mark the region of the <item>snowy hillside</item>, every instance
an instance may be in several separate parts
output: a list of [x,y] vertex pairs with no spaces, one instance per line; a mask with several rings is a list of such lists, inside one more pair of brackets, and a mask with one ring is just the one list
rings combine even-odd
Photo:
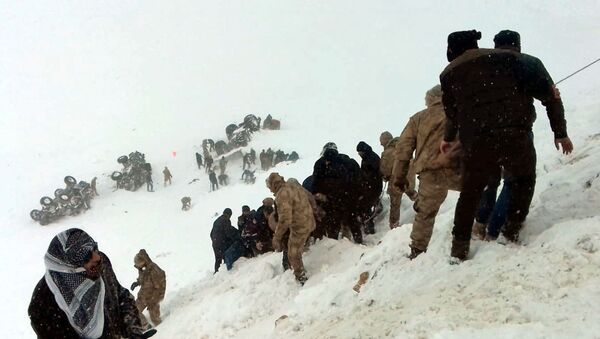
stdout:
[[[398,136],[410,115],[423,107],[424,92],[434,85],[445,64],[446,35],[453,30],[476,28],[484,33],[479,46],[490,47],[494,33],[509,28],[521,32],[524,52],[540,57],[556,81],[600,56],[598,14],[600,6],[597,1],[502,1],[439,3],[431,1],[363,2],[330,1],[310,3],[273,1],[249,2],[240,0],[217,3],[144,1],[136,2],[111,1],[99,3],[24,1],[4,3],[0,12],[0,106],[0,175],[4,178],[0,194],[1,256],[0,323],[5,338],[34,338],[26,311],[33,288],[44,272],[42,256],[54,234],[71,227],[84,228],[110,257],[121,284],[128,287],[137,275],[132,258],[143,247],[167,273],[167,294],[162,306],[164,320],[155,338],[383,338],[597,338],[600,333],[600,104],[600,65],[594,66],[559,85],[565,104],[569,133],[576,147],[573,154],[565,157],[554,149],[551,133],[542,106],[534,129],[538,179],[531,212],[522,236],[525,245],[518,247],[475,241],[469,261],[455,267],[448,264],[452,220],[457,193],[451,193],[439,212],[429,251],[413,262],[406,259],[413,212],[409,200],[402,202],[401,228],[388,231],[386,222],[378,222],[376,235],[367,237],[365,246],[325,238],[303,255],[309,279],[303,288],[296,284],[291,272],[282,272],[280,253],[237,261],[233,270],[212,275],[213,255],[208,234],[215,216],[228,206],[238,215],[244,203],[256,208],[270,193],[263,183],[268,173],[259,172],[255,185],[241,184],[241,162],[229,164],[233,184],[210,194],[207,175],[197,169],[194,158],[203,138],[225,139],[224,127],[250,113],[282,119],[282,130],[258,132],[250,146],[259,151],[267,147],[300,153],[300,162],[279,165],[274,171],[301,180],[310,174],[324,143],[335,140],[341,152],[358,159],[354,146],[363,139],[379,153],[378,136],[385,129]],[[99,194],[88,212],[42,227],[28,217],[42,195],[50,195],[67,174],[86,181],[97,175]],[[135,150],[143,151],[154,169],[155,193],[114,191],[110,173],[120,168],[117,157]],[[168,165],[175,179],[172,186],[162,187],[160,169]],[[371,275],[359,294],[351,289],[365,270]],[[180,210],[180,198],[190,195],[193,207],[188,213]]]

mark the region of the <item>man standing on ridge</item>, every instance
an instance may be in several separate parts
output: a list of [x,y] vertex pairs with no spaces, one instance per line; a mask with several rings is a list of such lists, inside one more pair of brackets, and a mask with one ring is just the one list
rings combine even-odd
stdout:
[[482,33],[472,30],[451,33],[448,37],[447,57],[450,63],[440,75],[446,121],[444,140],[439,147],[444,154],[453,144],[457,134],[464,151],[462,190],[455,211],[451,256],[459,260],[467,259],[474,216],[483,190],[490,177],[497,174],[502,166],[511,178],[510,206],[507,215],[507,222],[502,231],[505,238],[512,242],[518,241],[519,232],[528,213],[534,189],[536,157],[533,141],[530,137],[531,127],[535,119],[534,98],[539,99],[546,108],[555,139],[556,147],[562,146],[564,154],[572,152],[572,144],[567,134],[563,105],[551,79],[541,62],[536,58],[504,49],[479,49],[477,43]]
[[408,177],[413,156],[412,166],[419,178],[419,187],[414,206],[416,212],[411,233],[410,253],[409,258],[413,259],[427,250],[432,234],[436,217],[440,207],[445,200],[449,190],[460,191],[460,144],[456,143],[452,152],[440,154],[439,146],[444,134],[445,115],[441,101],[442,94],[440,85],[436,85],[425,93],[425,102],[427,108],[411,116],[407,124],[396,143],[392,178],[390,179],[391,184],[397,191],[404,192],[410,186]]

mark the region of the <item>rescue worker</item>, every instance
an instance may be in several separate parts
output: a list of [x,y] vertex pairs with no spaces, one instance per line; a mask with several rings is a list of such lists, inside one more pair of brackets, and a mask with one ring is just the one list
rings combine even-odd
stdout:
[[230,270],[234,261],[240,257],[234,258],[237,253],[237,249],[242,246],[241,243],[241,237],[239,231],[231,225],[232,210],[230,208],[226,208],[221,216],[214,221],[210,236],[212,241],[212,245],[215,258],[214,273],[218,271],[221,264],[224,260],[226,261],[227,269]]
[[219,161],[219,165],[220,173],[221,175],[225,174],[227,163],[228,162],[225,158],[224,155]]
[[380,171],[384,182],[388,182],[386,193],[389,195],[390,199],[389,224],[390,229],[400,226],[400,213],[402,194],[405,193],[413,202],[416,198],[417,193],[415,190],[415,178],[414,167],[411,160],[409,167],[407,178],[408,182],[408,190],[405,192],[398,190],[396,186],[389,182],[392,177],[395,160],[395,147],[399,138],[398,136],[394,138],[390,132],[386,131],[380,135],[380,143],[384,148],[384,149],[381,155],[380,166]]
[[379,202],[383,186],[382,177],[380,171],[380,157],[372,150],[371,146],[362,141],[358,143],[356,150],[361,158],[360,190],[358,200],[358,215],[367,234],[375,234],[374,221],[374,208]]
[[167,181],[169,185],[171,185],[171,181],[172,177],[170,170],[165,166],[164,171],[163,169],[164,181],[164,186],[167,187]]
[[151,260],[145,249],[141,249],[134,258],[134,266],[138,271],[138,278],[131,286],[132,292],[136,287],[141,286],[137,296],[136,305],[140,313],[140,318],[143,326],[147,327],[148,323],[143,313],[144,309],[148,309],[150,315],[150,319],[153,325],[156,326],[161,323],[160,310],[160,302],[164,299],[166,286],[166,276],[164,271],[155,263]]
[[299,184],[295,183],[285,182],[284,178],[277,173],[271,173],[267,179],[266,183],[271,192],[275,195],[275,204],[277,212],[277,223],[275,233],[273,237],[273,248],[278,252],[283,249],[282,237],[289,231],[288,248],[288,261],[293,270],[297,281],[304,285],[307,279],[302,259],[302,253],[307,240],[315,228],[315,223],[314,214],[306,192]]
[[191,207],[191,198],[189,197],[183,197],[181,200],[182,206],[182,210],[186,211],[190,209]]
[[338,239],[342,224],[348,227],[351,231],[355,243],[362,243],[362,235],[361,226],[358,221],[357,214],[358,194],[359,186],[360,168],[357,162],[346,155],[338,153],[337,146],[331,142],[325,145],[322,153],[322,157],[315,162],[313,173],[312,191],[315,195],[316,200],[319,201],[325,212],[325,217],[323,221],[326,228],[326,234],[329,238]]
[[502,166],[511,180],[507,221],[502,230],[505,239],[511,242],[517,242],[522,225],[528,213],[535,186],[536,154],[530,132],[536,116],[533,102],[536,98],[545,106],[553,133],[556,148],[562,147],[563,153],[568,154],[574,148],[567,134],[563,104],[551,78],[541,61],[535,57],[504,49],[479,49],[477,43],[481,36],[481,32],[471,31],[452,32],[448,37],[447,57],[450,63],[440,75],[445,112],[447,117],[444,139],[439,148],[444,152],[454,144],[457,134],[464,151],[464,166],[462,190],[455,211],[451,257],[461,261],[467,259],[474,216],[483,190],[490,177],[497,176]]
[[419,178],[419,186],[416,200],[413,207],[416,213],[411,234],[410,254],[408,258],[413,259],[427,250],[432,234],[436,216],[447,195],[448,190],[460,191],[460,163],[458,158],[459,144],[457,143],[452,153],[440,154],[439,145],[443,137],[446,118],[441,101],[442,97],[441,87],[437,85],[426,92],[425,100],[427,108],[411,116],[407,124],[396,143],[394,171],[391,181],[397,191],[406,191],[409,186],[408,177],[410,162],[414,155],[413,167]]
[[97,177],[94,177],[91,181],[91,189],[94,196],[98,196],[99,195],[97,191],[96,184],[97,186]]
[[211,191],[214,191],[218,189],[219,187],[218,181],[217,178],[216,173],[211,169],[209,173],[209,180],[211,184]]

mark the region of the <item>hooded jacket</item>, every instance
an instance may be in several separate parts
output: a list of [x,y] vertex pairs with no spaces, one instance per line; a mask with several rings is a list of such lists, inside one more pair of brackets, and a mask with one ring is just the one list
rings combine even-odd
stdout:
[[158,303],[164,299],[166,284],[166,277],[165,273],[157,264],[152,261],[146,251],[142,248],[135,257],[134,261],[138,270],[138,277],[137,281],[141,287],[138,293],[138,299],[144,300],[149,304],[154,304]]
[[267,180],[267,186],[275,195],[275,204],[277,207],[277,214],[278,218],[274,238],[281,240],[288,229],[293,233],[302,234],[311,233],[315,228],[315,221],[313,209],[310,201],[308,197],[309,192],[295,182],[285,182],[284,178],[280,176],[276,173],[272,173]]
[[395,144],[395,155],[394,176],[401,177],[406,177],[408,173],[409,163],[415,153],[413,165],[417,174],[427,170],[433,170],[443,168],[458,168],[459,164],[458,159],[447,159],[440,154],[439,147],[442,140],[443,141],[446,118],[441,100],[441,90],[437,86],[427,92],[426,99],[427,108],[417,113],[412,116]]

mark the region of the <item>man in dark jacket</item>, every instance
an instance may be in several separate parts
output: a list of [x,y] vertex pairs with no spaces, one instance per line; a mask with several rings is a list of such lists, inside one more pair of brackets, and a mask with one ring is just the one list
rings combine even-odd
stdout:
[[240,232],[231,225],[232,210],[230,208],[226,208],[221,216],[214,221],[210,236],[212,241],[212,245],[215,258],[215,266],[214,264],[215,273],[217,272],[223,260],[225,260],[229,271],[234,261],[240,257],[234,258],[241,246],[241,239]]
[[274,209],[273,206],[274,202],[272,198],[267,198],[263,200],[263,205],[257,209],[255,213],[253,213],[251,223],[247,225],[242,234],[242,236],[250,245],[254,256],[272,251],[272,240],[274,232],[270,228],[268,224],[269,216],[273,213]]
[[380,169],[380,157],[374,152],[370,146],[361,140],[357,146],[357,151],[362,160],[361,163],[360,189],[358,201],[358,209],[359,217],[365,229],[366,233],[371,234],[375,233],[374,223],[373,218],[374,208],[378,203],[383,188],[383,184]]
[[349,227],[356,243],[362,243],[362,233],[360,225],[357,219],[356,206],[357,206],[360,174],[360,168],[357,162],[346,155],[338,153],[336,148],[331,147],[323,150],[322,157],[315,162],[313,174],[313,191],[317,200],[323,202],[322,206],[326,214],[324,222],[327,236],[334,239],[338,238],[342,223]]
[[448,59],[450,63],[440,75],[446,119],[444,140],[440,146],[443,153],[453,145],[457,133],[464,152],[463,184],[455,213],[451,256],[464,261],[469,253],[471,230],[476,209],[482,192],[490,176],[497,176],[502,166],[511,179],[510,205],[503,234],[508,241],[516,241],[523,222],[528,214],[535,184],[536,153],[530,133],[535,116],[533,98],[539,99],[546,108],[555,139],[556,146],[561,145],[565,153],[570,153],[573,147],[567,134],[563,105],[551,79],[543,65],[538,59],[505,49],[478,49],[477,42],[481,37],[481,32],[471,31],[453,32],[448,37]]
[[147,338],[155,334],[156,330],[144,331],[141,324],[138,310],[133,297],[129,291],[120,285],[117,279],[107,256],[98,250],[97,243],[83,230],[72,228],[58,234],[51,242],[45,257],[46,274],[35,287],[28,310],[32,327],[38,338],[50,339],[59,338]]
[[211,191],[214,191],[218,189],[219,187],[218,181],[217,178],[216,173],[211,169],[209,173],[209,179],[211,186]]
[[249,206],[245,205],[243,206],[242,207],[242,213],[238,218],[237,222],[238,230],[242,233],[247,225],[251,223],[252,217],[253,217]]

